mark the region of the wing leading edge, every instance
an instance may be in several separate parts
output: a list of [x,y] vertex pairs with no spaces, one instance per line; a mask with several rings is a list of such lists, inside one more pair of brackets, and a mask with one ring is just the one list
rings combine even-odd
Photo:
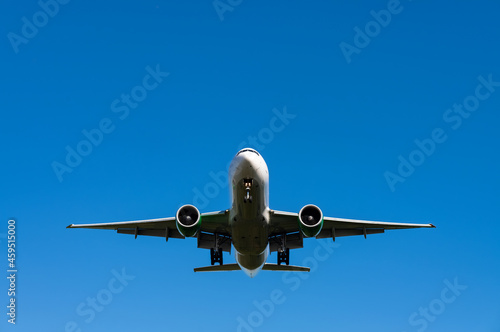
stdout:
[[[349,219],[328,217],[324,217],[324,222],[321,232],[315,237],[319,239],[324,238],[332,238],[344,236],[362,235],[382,233],[386,230],[395,229],[428,228],[436,228],[431,224],[397,223]],[[271,217],[271,235],[287,234],[292,233],[299,232],[299,228],[298,213],[294,213],[281,211],[272,210],[270,215]]]
[[[168,218],[150,219],[142,220],[106,223],[82,224],[72,224],[66,227],[69,228],[105,229],[111,230],[115,230],[119,233],[124,234],[131,234],[136,236],[141,235],[150,236],[165,237],[167,241],[169,237],[183,239],[184,237],[177,229],[175,217],[170,217]],[[229,212],[227,210],[215,212],[205,213],[201,214],[201,226],[200,231],[205,233],[214,234],[216,233],[221,235],[230,236],[230,228],[228,222],[228,218]]]

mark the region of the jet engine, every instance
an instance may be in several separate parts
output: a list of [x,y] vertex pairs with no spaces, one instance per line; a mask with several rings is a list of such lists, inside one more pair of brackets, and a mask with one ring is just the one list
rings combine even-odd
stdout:
[[195,206],[191,205],[184,205],[177,210],[176,217],[176,225],[178,230],[183,236],[187,237],[191,237],[196,236],[201,226],[201,216],[199,210]]
[[321,210],[315,205],[310,204],[303,207],[300,211],[298,215],[299,223],[299,227],[302,234],[306,237],[315,237],[321,230],[323,226],[323,214]]

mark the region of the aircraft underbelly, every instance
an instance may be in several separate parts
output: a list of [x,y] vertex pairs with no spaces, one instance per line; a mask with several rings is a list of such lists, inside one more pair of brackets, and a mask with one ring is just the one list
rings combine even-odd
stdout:
[[236,253],[236,259],[239,265],[244,269],[251,271],[255,271],[255,272],[261,269],[267,260],[268,252],[266,249],[265,251],[258,255],[243,255],[237,252]]
[[234,248],[241,254],[248,255],[259,255],[265,250],[268,244],[268,226],[265,220],[255,219],[257,220],[239,220],[234,222],[232,235]]
[[268,221],[262,213],[258,203],[254,201],[252,204],[248,202],[239,207],[239,213],[233,217],[232,228],[232,239],[234,248],[236,252],[235,257],[237,262],[245,273],[253,278],[260,270],[266,262],[268,254]]

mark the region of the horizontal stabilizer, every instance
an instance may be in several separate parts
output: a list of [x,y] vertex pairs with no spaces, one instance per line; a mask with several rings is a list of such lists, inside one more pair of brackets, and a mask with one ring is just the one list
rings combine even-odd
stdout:
[[241,270],[240,266],[237,264],[226,264],[222,265],[216,265],[208,266],[204,267],[194,268],[194,272],[208,272],[227,271],[232,271]]
[[[284,272],[288,271],[297,272],[310,272],[310,268],[306,267],[295,266],[289,265],[265,264],[262,269],[268,271],[280,271]],[[242,270],[238,264],[225,264],[223,265],[216,265],[208,266],[204,267],[194,268],[194,272],[214,272],[227,271],[231,271]]]
[[310,272],[310,268],[309,267],[305,267],[289,265],[266,264],[265,264],[262,269],[262,270],[273,271],[284,271],[303,272]]

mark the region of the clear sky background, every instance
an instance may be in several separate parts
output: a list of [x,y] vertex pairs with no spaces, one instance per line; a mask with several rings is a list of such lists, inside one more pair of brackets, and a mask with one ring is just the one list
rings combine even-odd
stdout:
[[[500,331],[500,219],[499,171],[500,69],[500,6],[496,1],[440,2],[402,0],[400,4],[384,1],[331,2],[265,1],[211,1],[180,2],[150,1],[110,1],[102,3],[75,1],[42,7],[36,1],[1,3],[1,139],[0,248],[1,266],[7,276],[6,235],[9,217],[17,220],[17,326],[7,324],[7,279],[0,281],[0,329],[23,331],[199,331],[203,330],[238,331],[322,330],[338,331]],[[221,177],[235,153],[244,145],[259,149],[270,169],[270,208],[296,212],[307,203],[317,204],[327,216],[400,222],[435,223],[436,229],[390,231],[380,235],[338,238],[332,250],[331,240],[305,240],[304,249],[292,251],[291,264],[313,266],[313,272],[301,276],[263,271],[252,280],[242,272],[194,274],[192,268],[210,264],[209,251],[196,248],[196,241],[119,235],[112,231],[65,229],[71,223],[108,222],[173,216],[180,205],[197,202],[202,213],[229,208],[229,192]],[[84,152],[80,161],[74,155],[67,164],[68,150]],[[94,144],[89,143],[83,131],[94,132]],[[234,257],[225,253],[225,262],[234,262]],[[87,301],[98,298],[95,310]],[[127,279],[120,281],[115,275],[125,273]],[[436,143],[428,143],[437,129]],[[419,149],[415,139],[428,144]],[[94,131],[101,126],[102,138]]]

